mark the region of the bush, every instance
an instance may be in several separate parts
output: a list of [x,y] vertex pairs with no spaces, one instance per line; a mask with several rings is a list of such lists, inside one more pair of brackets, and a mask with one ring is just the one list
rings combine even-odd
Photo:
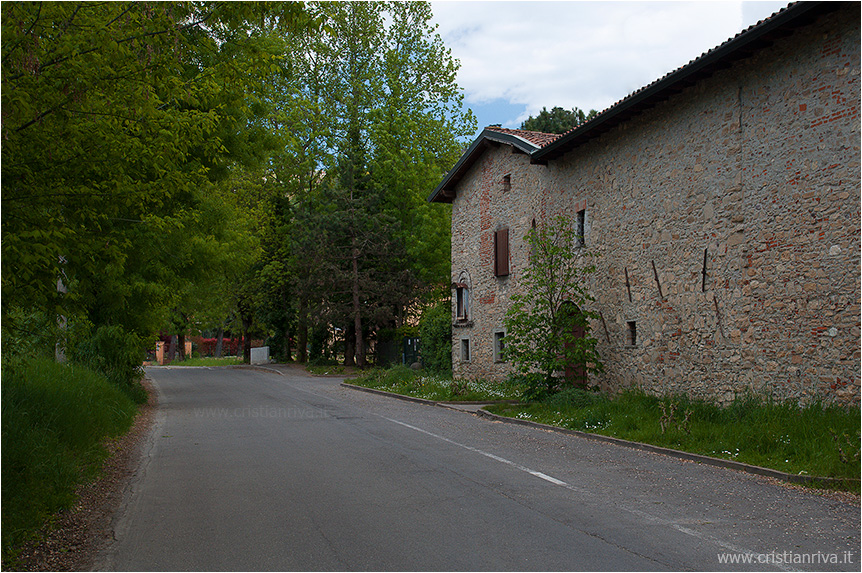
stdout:
[[105,456],[103,442],[106,437],[119,435],[128,430],[136,412],[135,406],[127,395],[101,375],[84,367],[56,363],[49,359],[37,359],[28,361],[2,361],[2,525],[3,567],[8,569],[20,543],[32,538],[50,516],[74,503],[74,491],[77,484],[95,474],[99,463]]
[[335,358],[320,356],[316,356],[308,360],[307,364],[310,366],[334,366],[340,364]]
[[2,336],[4,357],[16,356],[29,357],[41,356],[50,357],[54,355],[55,347],[59,334],[56,316],[51,316],[49,313],[22,309],[14,306],[4,315],[2,323]]
[[447,298],[438,302],[425,310],[420,321],[420,344],[423,366],[431,372],[442,373],[447,373],[452,371],[452,342],[451,319],[451,301]]
[[146,402],[146,394],[139,382],[143,374],[142,363],[145,356],[145,345],[143,339],[134,333],[128,332],[119,326],[101,326],[90,336],[82,339],[71,351],[70,360],[101,374],[124,391],[138,403]]

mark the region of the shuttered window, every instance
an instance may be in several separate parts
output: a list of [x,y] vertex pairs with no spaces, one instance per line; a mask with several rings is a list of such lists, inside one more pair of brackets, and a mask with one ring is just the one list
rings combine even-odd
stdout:
[[577,212],[576,227],[576,237],[575,241],[576,243],[575,247],[584,247],[585,245],[586,229],[585,225],[586,219],[585,214],[585,209]]
[[456,318],[459,320],[467,320],[469,315],[469,292],[466,285],[460,284],[456,286]]
[[509,276],[509,233],[508,229],[498,229],[495,234],[495,276]]

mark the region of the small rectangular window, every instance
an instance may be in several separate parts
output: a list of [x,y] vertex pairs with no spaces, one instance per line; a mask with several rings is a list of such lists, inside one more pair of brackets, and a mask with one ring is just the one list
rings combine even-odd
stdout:
[[494,332],[494,362],[505,362],[505,332]]
[[469,362],[471,358],[470,347],[470,339],[461,339],[461,362]]
[[509,245],[508,228],[498,230],[495,234],[495,269],[495,276],[505,276],[509,275]]
[[510,191],[511,189],[511,174],[507,174],[503,176],[502,181],[502,190],[504,193]]
[[626,333],[626,346],[636,346],[637,340],[636,321],[627,321],[626,326],[627,326]]
[[575,239],[577,247],[585,247],[585,223],[586,219],[585,214],[585,209],[577,212],[576,225],[576,239]]

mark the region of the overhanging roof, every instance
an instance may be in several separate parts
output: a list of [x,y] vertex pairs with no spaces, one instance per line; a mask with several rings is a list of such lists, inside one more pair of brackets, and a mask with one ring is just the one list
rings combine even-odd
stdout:
[[532,154],[533,163],[541,163],[554,159],[599,136],[620,124],[721,70],[731,67],[733,63],[751,56],[760,50],[773,44],[775,40],[791,35],[795,29],[813,22],[820,15],[840,8],[843,2],[798,2],[788,6],[772,16],[747,29],[724,43],[649,85],[635,92],[595,117]]
[[810,24],[821,15],[848,5],[855,6],[858,21],[860,6],[859,2],[796,2],[749,28],[705,54],[624,98],[589,121],[549,142],[537,138],[534,142],[514,134],[518,131],[491,127],[485,129],[461,157],[429,197],[429,201],[452,202],[455,196],[455,186],[487,147],[505,142],[530,155],[532,163],[546,163],[598,137],[624,122],[717,72],[730,67],[736,62],[752,56],[760,50],[773,44],[775,40],[791,35],[795,29]]
[[[519,136],[518,131],[492,127],[484,128],[484,130],[464,153],[438,186],[434,190],[428,200],[430,202],[444,202],[451,203],[455,196],[455,186],[466,173],[482,153],[489,147],[500,144],[512,145],[517,150],[529,155],[540,149],[540,145],[528,139],[528,135],[536,132],[522,132]],[[553,140],[554,135],[539,134]]]

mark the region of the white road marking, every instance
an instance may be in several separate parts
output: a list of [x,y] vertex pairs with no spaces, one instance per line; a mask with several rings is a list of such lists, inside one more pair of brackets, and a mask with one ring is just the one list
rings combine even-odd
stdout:
[[[466,445],[404,422],[386,417],[379,416],[386,420],[456,446],[479,454],[510,466],[551,483],[590,497],[595,495],[587,490],[573,486],[563,481],[538,471],[530,469],[517,463],[488,452]],[[733,553],[754,555],[756,563],[758,558],[766,558],[765,554],[750,550],[697,531],[673,522],[644,512],[639,510],[622,506],[617,506],[618,508],[656,524],[666,526],[686,535],[714,544]],[[770,564],[784,571],[798,571],[782,563],[772,561]]]

